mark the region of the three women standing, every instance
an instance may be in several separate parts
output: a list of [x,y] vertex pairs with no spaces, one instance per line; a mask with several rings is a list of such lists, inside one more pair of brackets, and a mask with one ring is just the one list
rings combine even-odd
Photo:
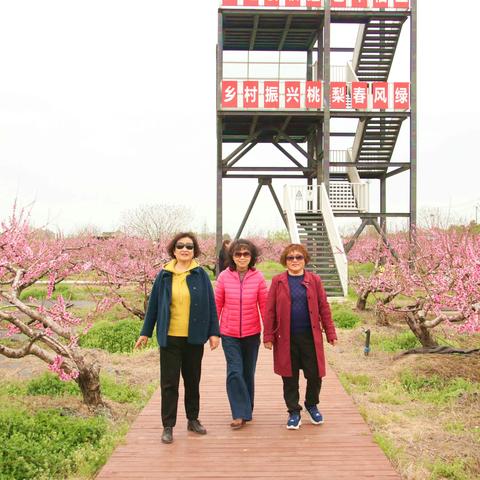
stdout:
[[199,391],[204,344],[208,341],[212,350],[219,346],[219,327],[212,286],[209,277],[194,259],[201,254],[196,236],[189,232],[177,234],[166,247],[172,260],[165,265],[154,282],[142,330],[135,346],[137,348],[144,346],[152,335],[155,325],[157,326],[157,338],[160,349],[161,401],[161,411],[163,427],[162,442],[170,444],[173,440],[173,428],[176,423],[180,372],[183,378],[185,390],[185,409],[188,421],[187,429],[199,434],[207,434],[206,430],[198,419],[200,398]]
[[268,297],[267,313],[264,322],[264,347],[274,350],[274,371],[282,377],[284,398],[289,414],[287,429],[298,429],[301,424],[301,413],[302,407],[299,402],[299,370],[303,369],[307,384],[304,405],[309,415],[311,422],[317,425],[323,423],[323,417],[318,408],[320,390],[325,372],[325,362],[322,330],[326,333],[328,343],[335,345],[337,337],[325,291],[319,276],[304,269],[310,258],[304,246],[300,244],[290,244],[283,251],[280,261],[287,268],[286,272],[273,277]]
[[267,296],[267,286],[262,273],[254,268],[258,255],[257,247],[251,242],[243,239],[237,239],[231,244],[228,253],[228,261],[229,267],[219,275],[215,290],[215,299],[218,316],[220,320],[220,332],[227,365],[227,377],[226,384],[233,420],[230,425],[234,429],[242,428],[246,422],[252,420],[252,415],[254,404],[254,377],[260,342],[261,322],[264,318]]

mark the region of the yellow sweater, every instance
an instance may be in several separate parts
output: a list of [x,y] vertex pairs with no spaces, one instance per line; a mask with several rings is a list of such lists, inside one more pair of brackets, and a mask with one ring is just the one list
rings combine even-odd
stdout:
[[168,336],[188,337],[190,308],[190,294],[186,280],[192,269],[200,265],[193,259],[187,271],[180,273],[175,271],[176,260],[172,260],[165,265],[164,269],[173,273],[172,280],[172,299],[170,309],[170,323],[168,332]]

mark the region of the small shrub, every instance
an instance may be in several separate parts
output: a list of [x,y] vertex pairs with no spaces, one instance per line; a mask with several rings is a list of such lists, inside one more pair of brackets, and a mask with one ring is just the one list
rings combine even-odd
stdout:
[[446,479],[453,480],[467,480],[471,478],[466,472],[467,468],[466,462],[459,459],[457,459],[450,462],[445,462],[441,460],[436,460],[435,463],[430,465],[431,475],[431,480],[442,480]]
[[[79,342],[80,346],[88,348],[96,348],[105,350],[111,353],[128,353],[132,352],[142,326],[140,321],[132,319],[125,319],[117,322],[110,322],[102,321],[95,324],[86,334],[81,336]],[[154,335],[153,341],[149,343],[151,348],[158,346]]]
[[82,449],[97,449],[107,431],[107,423],[105,419],[100,417],[84,419],[76,417],[70,417],[55,411],[41,411],[33,415],[25,411],[11,409],[3,409],[0,413],[0,456],[2,460],[1,475],[2,480],[31,479],[63,479],[76,472],[78,465],[78,451]]

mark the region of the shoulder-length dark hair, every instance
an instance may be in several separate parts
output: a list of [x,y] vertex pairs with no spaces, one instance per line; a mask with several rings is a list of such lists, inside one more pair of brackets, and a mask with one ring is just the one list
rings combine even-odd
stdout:
[[300,244],[290,244],[285,247],[280,257],[280,262],[285,268],[287,263],[286,258],[287,256],[294,251],[298,251],[299,252],[304,256],[305,264],[306,265],[310,262],[310,257],[304,245]]
[[182,232],[177,234],[176,234],[167,246],[167,251],[171,258],[175,258],[174,255],[175,247],[178,241],[182,238],[187,237],[191,239],[194,246],[194,258],[197,258],[201,253],[198,241],[195,235],[191,232]]
[[249,250],[251,257],[248,267],[250,269],[254,267],[258,259],[259,255],[259,251],[255,244],[249,240],[243,239],[237,239],[232,242],[228,250],[228,266],[234,270],[236,270],[236,265],[233,257],[235,252],[244,249]]

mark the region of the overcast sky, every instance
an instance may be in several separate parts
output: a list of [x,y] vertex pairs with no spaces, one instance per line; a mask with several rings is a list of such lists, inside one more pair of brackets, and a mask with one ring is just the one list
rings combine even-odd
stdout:
[[[92,224],[105,231],[117,228],[121,213],[143,204],[167,203],[182,204],[192,209],[195,217],[193,229],[215,228],[216,150],[215,105],[215,54],[218,1],[182,0],[169,1],[125,0],[0,0],[0,218],[7,216],[16,197],[21,205],[34,203],[33,216],[36,222],[69,232]],[[443,212],[474,219],[474,204],[480,204],[480,130],[476,51],[480,3],[464,0],[458,14],[450,2],[419,1],[419,66],[418,199],[420,208],[440,207]],[[234,235],[256,187],[255,181],[225,181],[224,230]],[[246,226],[249,232],[276,230],[283,226],[266,189]],[[390,182],[388,208],[407,210],[408,173]],[[403,37],[391,80],[408,81],[408,42]],[[341,31],[334,34],[334,46],[350,46],[351,32]],[[396,156],[400,162],[409,150],[399,148]],[[259,149],[253,159],[269,154]],[[274,185],[281,197],[282,182]]]

